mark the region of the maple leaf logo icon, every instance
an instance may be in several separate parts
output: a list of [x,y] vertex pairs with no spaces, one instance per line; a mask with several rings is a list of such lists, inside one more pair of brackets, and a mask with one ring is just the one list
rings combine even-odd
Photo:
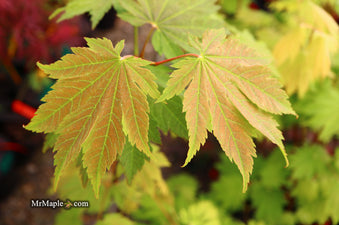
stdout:
[[65,208],[68,209],[70,209],[73,205],[71,201],[69,200],[68,199],[65,205]]

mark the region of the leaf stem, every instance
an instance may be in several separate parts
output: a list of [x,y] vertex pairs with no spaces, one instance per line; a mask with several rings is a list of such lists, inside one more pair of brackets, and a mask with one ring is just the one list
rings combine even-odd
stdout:
[[138,27],[136,26],[134,26],[134,55],[137,56],[139,55],[139,51],[138,38],[139,40],[138,33]]
[[155,28],[153,25],[152,28],[151,28],[145,41],[143,47],[139,56],[140,58],[144,58],[144,55],[147,44],[149,41],[155,29]]
[[196,58],[201,57],[197,54],[192,53],[188,53],[186,54],[180,55],[172,58],[157,62],[154,62],[149,65],[151,65],[155,66],[169,62],[180,58],[192,56],[193,57],[198,57]]

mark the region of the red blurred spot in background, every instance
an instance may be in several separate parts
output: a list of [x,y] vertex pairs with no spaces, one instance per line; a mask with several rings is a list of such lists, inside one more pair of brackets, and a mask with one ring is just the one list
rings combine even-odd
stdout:
[[28,119],[32,119],[36,111],[36,109],[26,104],[19,100],[14,100],[12,103],[12,111]]

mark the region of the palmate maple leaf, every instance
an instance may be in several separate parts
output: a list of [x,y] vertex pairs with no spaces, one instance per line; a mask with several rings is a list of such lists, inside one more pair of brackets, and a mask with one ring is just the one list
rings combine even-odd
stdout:
[[150,70],[143,68],[151,62],[131,56],[119,57],[125,42],[120,42],[113,48],[111,41],[104,39],[85,38],[89,48],[72,48],[73,54],[65,55],[61,60],[49,65],[37,64],[40,68],[52,78],[58,79],[51,92],[42,99],[45,103],[40,106],[35,116],[25,128],[37,132],[54,132],[59,135],[55,144],[55,187],[64,169],[79,156],[81,150],[83,155],[83,164],[87,169],[88,175],[93,185],[96,194],[98,194],[102,175],[112,164],[116,158],[118,152],[121,153],[125,143],[125,134],[127,134],[129,142],[147,155],[150,155],[148,140],[149,118],[148,114],[149,110],[146,94],[154,98],[159,96],[154,74]]
[[189,51],[193,48],[187,43],[187,33],[193,34],[200,37],[206,29],[215,28],[221,28],[224,24],[222,17],[217,15],[219,7],[216,3],[216,0],[190,0],[186,1],[178,0],[119,0],[120,4],[125,11],[118,14],[119,17],[135,26],[140,26],[147,23],[152,25],[156,30],[152,38],[152,42],[153,46],[157,52],[164,55],[169,58],[182,54],[181,47]]
[[172,65],[177,69],[172,74],[167,86],[158,101],[166,100],[181,92],[186,88],[183,101],[183,109],[186,113],[187,126],[189,133],[189,149],[185,165],[190,161],[207,138],[207,130],[213,132],[228,157],[236,163],[243,177],[243,187],[245,191],[253,165],[252,156],[256,156],[254,145],[252,138],[253,128],[258,130],[280,148],[287,162],[286,153],[282,141],[283,137],[277,126],[277,122],[271,118],[269,113],[278,114],[286,113],[295,114],[288,101],[286,95],[277,79],[272,76],[269,67],[265,64],[265,60],[254,51],[235,39],[227,38],[224,29],[205,31],[201,42],[196,38],[190,38],[191,45],[201,53],[197,58],[186,58]]

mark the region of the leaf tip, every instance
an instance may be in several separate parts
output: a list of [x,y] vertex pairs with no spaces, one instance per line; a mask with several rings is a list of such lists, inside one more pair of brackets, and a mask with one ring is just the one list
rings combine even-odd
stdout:
[[99,199],[100,196],[99,191],[99,187],[93,186],[94,194],[95,198],[98,199]]
[[[189,151],[186,158],[185,163],[181,166],[182,168],[186,166],[191,160],[195,154],[190,154],[190,149]],[[197,152],[197,151],[198,150],[194,151]]]
[[44,71],[48,66],[49,65],[43,64],[38,61],[36,64],[38,67],[40,69]]
[[246,193],[248,188],[249,180],[249,175],[248,173],[246,177],[245,174],[241,174],[243,175],[243,184],[242,193]]
[[243,194],[246,193],[248,186],[247,181],[246,183],[245,178],[243,182],[243,187],[242,192]]
[[285,163],[285,167],[286,169],[289,165],[289,161],[287,157],[287,156],[288,155],[284,156],[286,164]]
[[285,149],[280,147],[280,149],[282,153],[285,160],[285,164],[286,163],[284,167],[287,168],[289,166],[289,162],[286,151]]
[[299,115],[293,111],[295,113],[291,115],[294,115],[296,118],[297,120],[299,117]]
[[182,168],[186,167],[186,165],[191,161],[186,159],[185,162],[181,167]]

